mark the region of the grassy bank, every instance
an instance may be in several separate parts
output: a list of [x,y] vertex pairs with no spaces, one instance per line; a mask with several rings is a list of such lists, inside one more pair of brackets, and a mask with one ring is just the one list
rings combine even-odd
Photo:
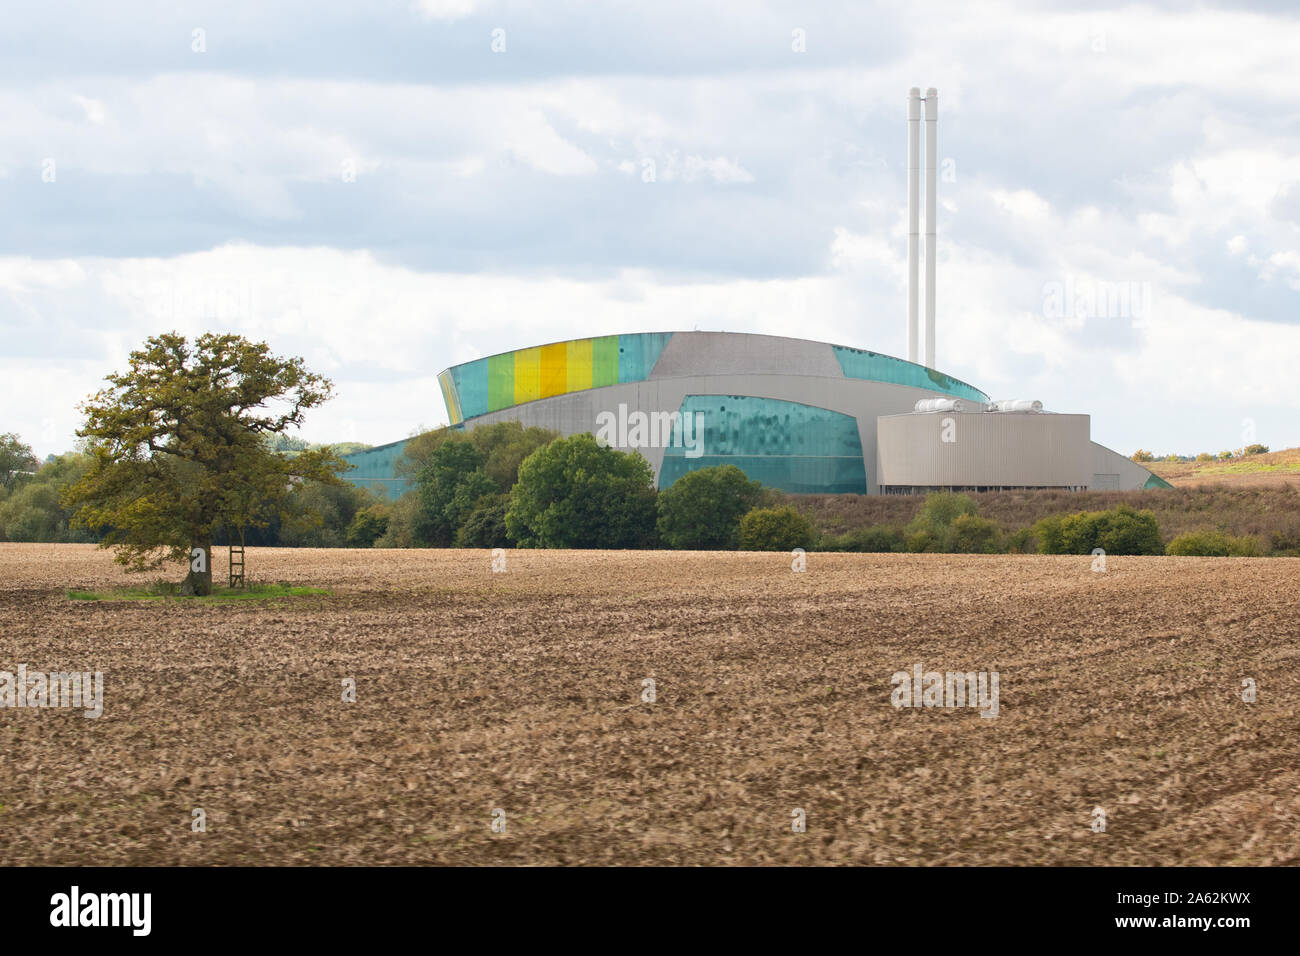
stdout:
[[330,595],[326,589],[280,584],[251,584],[246,588],[215,587],[209,596],[180,596],[178,585],[173,582],[160,581],[146,586],[114,589],[102,591],[67,590],[66,595],[72,601],[180,601],[200,603],[224,603],[322,595]]
[[[968,495],[977,504],[979,516],[995,521],[1005,533],[1013,534],[1048,516],[1109,509],[1122,504],[1154,512],[1165,543],[1186,532],[1215,531],[1258,539],[1261,554],[1300,554],[1300,487],[1290,485],[1246,486],[1212,484],[1133,492],[1107,491],[1083,492],[1046,491],[993,492]],[[823,534],[838,535],[856,529],[875,526],[904,526],[915,517],[926,499],[922,496],[789,495],[787,501],[813,521]]]

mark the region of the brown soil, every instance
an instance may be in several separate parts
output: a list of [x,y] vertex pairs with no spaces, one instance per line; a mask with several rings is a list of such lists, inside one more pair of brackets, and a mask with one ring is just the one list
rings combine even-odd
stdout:
[[[789,555],[646,552],[508,552],[506,573],[492,574],[486,551],[249,550],[250,577],[330,587],[334,595],[239,605],[68,601],[63,590],[133,583],[93,546],[0,544],[0,670],[103,670],[106,712],[94,721],[77,711],[0,709],[0,864],[447,864],[712,863],[1003,864],[1298,864],[1300,856],[1300,559],[1110,558],[1106,574],[1090,572],[1090,557],[809,554],[806,573],[791,572]],[[890,676],[918,661],[928,669],[1000,672],[1000,716],[985,720],[973,709],[893,709]],[[191,809],[207,811],[207,833],[191,833]],[[343,678],[356,679],[357,703],[341,702]],[[1258,701],[1241,701],[1242,678],[1258,682]],[[1089,829],[1095,806],[1109,814],[1104,834]],[[806,810],[807,833],[791,832],[793,809]],[[657,682],[657,702],[640,702],[645,677]],[[506,810],[506,833],[490,831],[493,809]]]

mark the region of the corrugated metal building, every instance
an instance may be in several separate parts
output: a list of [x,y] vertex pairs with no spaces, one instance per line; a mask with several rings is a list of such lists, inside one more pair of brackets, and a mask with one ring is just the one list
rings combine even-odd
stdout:
[[1093,485],[1092,455],[1089,415],[1033,412],[930,412],[881,417],[877,424],[878,483],[882,493],[913,493],[939,489],[980,491],[1022,488],[1058,488],[1068,490],[1085,490]]

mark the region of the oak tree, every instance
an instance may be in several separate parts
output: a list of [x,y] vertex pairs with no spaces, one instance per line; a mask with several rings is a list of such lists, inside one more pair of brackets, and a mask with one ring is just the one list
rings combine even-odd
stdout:
[[339,485],[338,471],[348,466],[330,449],[305,450],[291,458],[276,452],[266,439],[302,425],[305,412],[329,399],[333,389],[331,381],[306,369],[302,358],[277,358],[266,345],[231,334],[202,334],[192,343],[173,331],[149,338],[142,349],[131,353],[127,371],[107,376],[108,385],[80,406],[86,420],[77,434],[86,440],[92,461],[87,474],[65,491],[65,504],[75,508],[75,523],[102,532],[100,547],[114,547],[118,562],[137,572],[159,567],[167,560],[184,560],[190,565],[181,593],[206,595],[212,588],[212,542],[217,532],[263,526],[283,513],[293,483],[308,480]]

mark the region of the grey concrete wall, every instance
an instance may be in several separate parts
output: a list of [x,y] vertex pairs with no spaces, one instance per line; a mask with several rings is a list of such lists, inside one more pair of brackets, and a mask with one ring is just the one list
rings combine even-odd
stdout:
[[[882,417],[877,424],[877,486],[1000,486],[1087,487],[1093,475],[1089,415],[961,412],[919,413]],[[951,441],[944,441],[945,422],[952,422]]]
[[1090,442],[1090,457],[1092,476],[1089,483],[1090,490],[1103,490],[1106,484],[1102,476],[1118,475],[1118,490],[1141,490],[1152,475],[1150,471],[1126,457],[1094,442]]
[[718,332],[675,332],[648,377],[652,379],[683,377],[693,375],[785,375],[843,377],[842,369],[829,344],[799,339],[765,335]]
[[[553,429],[565,435],[596,431],[598,416],[603,410],[616,413],[621,402],[631,410],[677,412],[685,395],[741,395],[797,402],[848,414],[857,418],[863,450],[869,493],[876,493],[876,418],[909,411],[920,398],[944,397],[939,393],[917,388],[841,377],[836,362],[836,377],[789,375],[695,375],[616,385],[558,396],[519,405],[467,420],[466,428],[488,423],[518,420],[526,426],[533,425]],[[650,462],[657,482],[663,459],[663,448],[637,448]]]

